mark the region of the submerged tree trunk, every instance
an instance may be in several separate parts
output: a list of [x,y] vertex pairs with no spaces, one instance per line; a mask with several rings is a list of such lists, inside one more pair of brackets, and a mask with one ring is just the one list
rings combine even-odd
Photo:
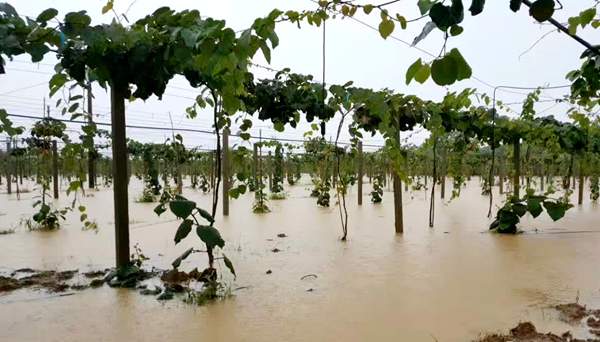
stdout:
[[111,85],[111,111],[112,133],[113,175],[115,230],[116,264],[118,268],[129,265],[130,261],[128,199],[128,157],[126,137],[125,118],[125,96],[127,89],[125,85]]
[[395,233],[403,233],[403,218],[402,195],[402,183],[400,178],[395,171],[393,176],[394,200],[394,204],[395,226]]

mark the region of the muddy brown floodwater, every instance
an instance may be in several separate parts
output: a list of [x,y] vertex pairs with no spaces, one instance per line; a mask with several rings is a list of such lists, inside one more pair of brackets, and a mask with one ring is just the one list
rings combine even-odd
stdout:
[[[174,300],[164,303],[130,290],[104,287],[76,292],[68,296],[60,296],[41,290],[24,289],[0,295],[0,341],[397,341],[470,341],[485,333],[506,332],[520,321],[531,321],[539,331],[563,332],[569,330],[576,336],[588,337],[585,327],[561,322],[552,306],[577,300],[593,308],[600,308],[600,238],[599,209],[588,201],[582,206],[571,209],[563,220],[554,223],[544,214],[537,220],[526,218],[521,226],[527,233],[515,236],[503,236],[487,233],[487,197],[481,196],[478,182],[472,181],[459,198],[449,203],[437,203],[435,229],[427,226],[428,205],[424,191],[404,193],[405,234],[394,235],[392,192],[385,192],[382,205],[374,205],[369,202],[370,185],[365,185],[365,198],[363,207],[356,206],[355,189],[349,195],[349,241],[341,243],[338,208],[318,208],[305,183],[288,189],[290,198],[282,201],[269,201],[272,213],[261,215],[251,214],[252,194],[231,201],[230,217],[217,217],[217,225],[226,241],[225,252],[234,263],[238,276],[232,287],[248,287],[235,291],[234,298],[200,307]],[[114,252],[112,192],[103,188],[85,199],[91,217],[96,219],[100,228],[99,233],[81,231],[77,216],[71,216],[68,224],[56,232],[30,232],[19,226],[15,233],[0,236],[0,271],[7,272],[22,268],[90,271],[113,266]],[[135,181],[130,190],[131,242],[139,244],[151,265],[167,269],[172,260],[190,246],[200,246],[197,239],[190,237],[177,246],[172,242],[177,222],[169,214],[159,218],[151,211],[155,205],[136,203],[132,200],[141,193],[141,185]],[[31,214],[32,191],[17,201],[14,195],[0,194],[0,230],[17,226],[19,219]],[[196,254],[182,264],[182,270],[205,267],[205,256]],[[184,195],[203,204],[209,204],[210,196],[185,188]],[[317,277],[302,277],[314,273]]]

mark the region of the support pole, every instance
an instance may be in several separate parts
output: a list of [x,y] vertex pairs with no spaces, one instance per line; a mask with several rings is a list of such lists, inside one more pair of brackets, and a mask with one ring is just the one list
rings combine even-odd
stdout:
[[117,268],[123,267],[129,265],[130,261],[128,201],[128,155],[126,139],[125,102],[126,86],[112,84],[111,89],[111,110],[112,132],[113,182],[114,203],[116,263]]
[[[394,204],[395,230],[396,234],[403,233],[403,219],[402,196],[402,185],[400,177],[398,175],[397,170],[393,170],[393,182]],[[400,146],[400,132],[398,131],[396,135],[398,146]]]
[[57,143],[54,139],[54,141],[52,141],[52,163],[53,185],[53,195],[54,199],[58,199],[59,197],[59,187],[58,166],[58,158]]
[[253,181],[255,188],[258,188],[258,180],[257,176],[258,164],[258,146],[255,144],[253,144],[253,164],[252,171]]
[[229,128],[224,128],[222,136],[222,143],[223,147],[222,154],[222,171],[223,185],[222,189],[223,207],[223,215],[228,217],[229,213],[229,200],[230,180],[229,173],[230,169],[229,154]]
[[358,193],[357,195],[358,201],[358,205],[362,205],[363,197],[363,148],[362,141],[358,141],[358,178],[357,183],[358,190],[357,188]]
[[578,195],[578,205],[582,205],[583,203],[584,184],[585,180],[583,170],[583,161],[581,156],[579,159],[579,166]]
[[[96,171],[96,153],[93,138],[92,139],[92,145],[88,152],[88,185],[89,189],[95,189]],[[92,88],[91,84],[88,84],[87,93],[88,120],[88,124],[91,125],[93,124],[93,115],[92,92]]]
[[11,169],[10,164],[11,160],[10,155],[11,148],[11,144],[10,139],[8,142],[7,140],[6,157],[7,157],[6,162],[6,174],[7,192],[9,195],[12,194],[12,176],[10,171]]
[[514,166],[513,189],[513,196],[516,198],[520,198],[520,169],[521,171],[520,162],[520,139],[517,139],[513,144],[513,162]]

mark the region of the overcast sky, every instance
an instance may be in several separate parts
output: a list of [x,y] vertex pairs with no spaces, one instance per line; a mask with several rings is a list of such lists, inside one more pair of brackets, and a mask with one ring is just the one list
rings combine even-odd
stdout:
[[[527,87],[566,85],[565,74],[579,66],[582,47],[564,34],[552,33],[542,40],[530,51],[523,54],[542,35],[553,30],[553,26],[536,24],[524,9],[515,14],[508,9],[508,0],[487,1],[485,11],[475,18],[465,13],[464,33],[448,42],[448,49],[458,47],[473,69],[473,78],[453,85],[447,89],[436,85],[430,80],[423,85],[414,82],[405,86],[405,71],[419,56],[429,62],[432,58],[425,53],[402,42],[411,42],[428,20],[423,20],[410,24],[408,30],[397,29],[386,41],[373,29],[352,19],[332,19],[326,23],[326,83],[342,83],[351,80],[358,86],[376,89],[387,88],[426,99],[439,99],[448,91],[459,91],[467,87],[477,88],[479,92],[492,94],[492,86],[506,85]],[[312,0],[221,0],[217,1],[199,0],[138,0],[131,4],[131,0],[115,0],[116,13],[124,13],[130,5],[127,16],[131,22],[162,6],[170,6],[176,9],[198,9],[202,15],[226,20],[228,26],[236,30],[247,28],[255,18],[265,16],[274,8],[298,10],[316,8]],[[0,107],[14,114],[41,115],[44,100],[53,107],[56,99],[48,100],[48,82],[55,61],[49,58],[38,64],[33,64],[25,56],[7,64],[7,74],[0,76]],[[170,127],[169,112],[175,127],[210,130],[212,119],[208,112],[193,120],[186,119],[184,110],[192,103],[196,93],[183,78],[175,78],[170,84],[162,101],[152,98],[145,102],[139,100],[127,105],[127,124]],[[288,67],[295,72],[314,75],[316,80],[321,80],[322,28],[305,25],[299,30],[294,24],[280,23],[276,28],[281,44],[272,53],[271,67],[278,69]],[[86,10],[96,23],[107,22],[113,19],[113,14],[101,15],[101,9],[106,0],[71,1],[63,0],[8,0],[20,14],[35,17],[44,9],[51,7],[58,9],[60,18],[70,11]],[[552,99],[568,94],[568,89],[543,91],[542,102],[536,106],[541,115],[553,115],[566,120],[567,105],[553,103]],[[257,122],[252,133],[257,135],[261,129],[263,137],[301,138],[308,125],[294,131],[288,127],[284,133],[276,133],[268,122]],[[96,121],[109,122],[109,101],[105,90],[94,88]],[[555,12],[555,18],[562,22],[594,2],[586,0],[562,0],[565,9]],[[170,132],[128,129],[129,137],[145,142],[163,142]],[[187,146],[214,147],[214,137],[198,133],[182,133]],[[498,91],[498,98],[507,103],[518,103],[510,106],[516,111],[520,110],[526,91]],[[409,19],[419,16],[415,0],[407,0],[389,8],[392,13],[399,12]],[[437,55],[442,45],[442,33],[435,31],[417,47]],[[377,28],[379,15],[360,15],[356,18]],[[257,77],[270,77],[272,72],[255,68]],[[411,142],[419,143],[427,134],[422,132],[412,136]],[[366,143],[381,144],[381,137],[366,138]],[[594,30],[584,30],[581,35],[590,41]],[[13,119],[17,123],[27,127],[33,120]],[[333,134],[337,119],[328,124],[328,135]],[[259,52],[254,62],[267,65]],[[59,117],[59,112],[51,108],[51,115]],[[341,139],[347,141],[349,136],[345,131]],[[73,134],[77,129],[76,125],[70,125]]]

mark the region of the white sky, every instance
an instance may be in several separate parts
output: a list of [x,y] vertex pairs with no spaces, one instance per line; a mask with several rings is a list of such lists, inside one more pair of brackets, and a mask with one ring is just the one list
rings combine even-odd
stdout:
[[[458,47],[473,69],[473,79],[460,82],[447,88],[453,92],[471,86],[491,95],[492,89],[474,78],[492,85],[532,86],[569,84],[563,76],[580,65],[579,57],[584,48],[564,34],[552,33],[525,55],[519,56],[545,33],[553,30],[553,26],[537,24],[528,14],[525,8],[516,14],[508,9],[508,0],[498,1],[487,1],[485,12],[473,18],[466,11],[463,34],[449,40],[448,49]],[[353,20],[340,18],[327,22],[326,83],[341,83],[352,80],[356,86],[378,89],[386,87],[404,93],[417,95],[425,99],[440,99],[447,90],[434,84],[431,80],[422,85],[415,82],[405,86],[405,71],[419,57],[429,61],[433,58],[391,37],[384,41],[377,32]],[[266,16],[273,8],[298,10],[314,8],[315,4],[309,0],[221,0],[217,1],[197,0],[160,1],[154,0],[137,0],[130,8],[127,16],[132,22],[162,6],[169,6],[176,9],[198,9],[202,15],[226,20],[228,26],[237,30],[248,27],[256,17]],[[47,82],[51,76],[54,60],[48,59],[39,64],[33,64],[23,56],[7,64],[7,74],[0,76],[0,107],[14,114],[42,115],[43,98],[48,96]],[[128,104],[127,124],[170,128],[169,112],[176,127],[210,130],[212,119],[209,111],[193,120],[185,119],[185,108],[191,104],[196,94],[183,78],[175,78],[170,84],[162,101],[153,98]],[[289,67],[295,72],[314,75],[316,80],[321,80],[322,28],[305,25],[299,30],[294,24],[280,23],[276,29],[280,39],[280,46],[273,51],[271,67],[278,69]],[[101,8],[106,0],[73,1],[61,0],[8,0],[20,14],[35,17],[44,9],[51,7],[58,9],[60,18],[70,11],[87,10],[95,23],[111,21],[114,14],[101,15]],[[275,132],[269,122],[256,122],[251,133],[258,135],[261,128],[263,137],[301,138],[308,125],[296,130],[287,127],[284,133]],[[592,0],[562,0],[565,9],[555,12],[555,18],[562,22],[592,4]],[[171,132],[128,129],[128,136],[143,142],[163,142]],[[110,103],[105,90],[98,88],[95,92],[95,113],[100,115],[96,121],[108,122]],[[215,145],[213,136],[196,133],[183,133],[185,145],[211,148]],[[566,105],[543,101],[535,107],[546,116],[552,114],[561,119],[566,119]],[[422,20],[412,24],[404,31],[397,27],[392,36],[410,43],[428,20]],[[437,55],[442,45],[442,34],[435,30],[418,47]],[[390,8],[391,13],[399,12],[409,19],[419,16],[415,0],[401,2]],[[498,98],[506,103],[523,102],[526,91],[511,92],[498,91]],[[543,91],[543,100],[560,97],[567,93],[568,89]],[[115,0],[116,13],[124,13],[132,0]],[[357,18],[377,27],[379,14],[369,16],[361,15]],[[254,69],[258,78],[269,77],[273,73],[260,69]],[[426,132],[413,135],[410,141],[418,143],[426,137]],[[334,134],[338,119],[328,123],[328,135]],[[16,123],[27,127],[33,120],[13,119]],[[381,137],[369,138],[364,143],[381,144]],[[592,30],[584,30],[580,35],[591,41]],[[260,52],[254,62],[267,65]],[[348,134],[344,131],[341,140],[348,141]],[[60,117],[58,111],[51,109],[52,116]],[[510,106],[519,112],[521,104]],[[53,108],[56,98],[48,102]],[[78,126],[70,125],[74,133]]]

